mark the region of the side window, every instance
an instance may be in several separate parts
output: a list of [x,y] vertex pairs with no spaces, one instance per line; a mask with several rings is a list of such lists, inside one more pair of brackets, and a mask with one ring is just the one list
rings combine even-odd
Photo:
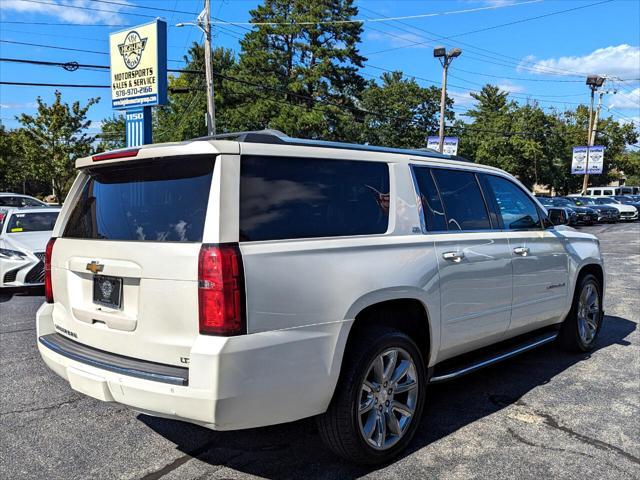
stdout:
[[241,160],[240,205],[240,241],[250,241],[379,234],[387,231],[389,214],[389,168],[387,163],[305,158],[254,156],[243,156]]
[[415,177],[421,201],[424,218],[426,225],[427,231],[447,231],[447,223],[442,204],[432,176],[431,169],[426,167],[412,167]]
[[449,231],[492,229],[485,203],[475,173],[466,171],[439,169],[433,169],[432,171],[443,205]]
[[592,195],[601,195],[601,190],[593,190],[592,193]]
[[542,228],[540,218],[537,207],[531,198],[520,188],[512,182],[504,178],[491,175],[487,175],[487,181],[493,192],[501,214],[505,229],[511,230],[534,229],[538,229]]

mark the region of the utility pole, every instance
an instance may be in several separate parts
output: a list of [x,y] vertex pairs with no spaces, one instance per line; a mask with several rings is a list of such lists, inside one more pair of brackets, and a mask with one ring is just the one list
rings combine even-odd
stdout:
[[[598,104],[592,124],[589,138],[588,147],[594,146],[596,138],[597,130],[598,123],[601,110],[603,97],[605,92],[601,91],[599,93]],[[585,174],[583,182],[583,196],[586,192],[588,187],[589,175],[589,158],[590,152],[588,149],[587,154],[585,170]]]
[[207,102],[207,110],[206,119],[208,136],[216,135],[215,104],[212,57],[211,42],[212,38],[211,29],[211,9],[210,0],[204,0],[204,10],[198,15],[196,23],[190,22],[183,22],[176,24],[176,28],[188,25],[192,25],[197,27],[204,33],[205,41],[204,47],[205,67]]
[[588,76],[586,82],[591,90],[591,98],[589,112],[589,116],[587,140],[587,147],[588,145],[585,169],[585,175],[583,180],[582,195],[586,194],[588,186],[589,174],[588,175],[589,163],[589,148],[594,145],[598,120],[602,104],[603,92],[599,92],[599,97],[598,106],[595,119],[593,117],[593,107],[595,94],[596,90],[604,85],[605,78],[598,76]]
[[446,96],[447,78],[448,68],[454,58],[458,57],[463,52],[458,48],[454,48],[446,52],[445,47],[440,46],[435,48],[433,54],[435,58],[439,58],[443,67],[442,82],[440,109],[439,141],[439,152],[442,153],[444,146],[444,134],[445,118]]
[[205,6],[203,11],[204,19],[198,19],[199,23],[203,20],[204,25],[203,27],[205,34],[205,44],[204,48],[205,52],[205,65],[207,89],[207,123],[208,135],[216,135],[215,114],[215,105],[214,88],[212,67],[211,47],[211,32],[210,9],[210,0],[205,0]]

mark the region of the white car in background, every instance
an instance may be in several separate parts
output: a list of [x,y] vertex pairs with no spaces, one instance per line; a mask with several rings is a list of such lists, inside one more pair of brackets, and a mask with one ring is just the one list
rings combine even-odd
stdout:
[[44,284],[44,254],[46,245],[52,233],[60,208],[42,207],[6,208],[0,206],[0,288],[11,287],[20,287]]
[[593,200],[598,204],[608,206],[615,208],[619,211],[620,215],[620,221],[633,221],[638,219],[638,210],[632,205],[624,204],[610,197],[602,197],[592,196]]
[[0,208],[5,207],[14,207],[18,208],[23,207],[43,207],[48,206],[48,204],[34,197],[28,195],[5,192],[0,192]]

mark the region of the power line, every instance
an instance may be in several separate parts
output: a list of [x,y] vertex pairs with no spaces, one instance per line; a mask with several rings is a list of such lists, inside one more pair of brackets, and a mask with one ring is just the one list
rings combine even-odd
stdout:
[[[79,63],[74,61],[68,62],[61,62],[27,59],[23,59],[0,57],[0,62],[4,62],[28,64],[47,66],[59,66],[69,71],[73,71],[79,68],[88,68],[98,70],[103,70],[105,71],[111,68],[107,65],[103,65]],[[167,69],[168,72],[175,73],[204,74],[204,71],[200,70],[184,69]]]
[[[449,39],[490,30],[527,22],[565,13],[612,2],[614,0],[601,0],[601,1],[568,9],[560,10],[541,15],[521,19],[514,21],[460,33],[446,36],[441,39]],[[431,42],[413,42],[405,46],[397,47],[369,53],[363,55],[369,55],[392,51],[418,45],[423,45]]]
[[[27,46],[31,46],[58,50],[79,52],[86,53],[105,55],[109,56],[109,53],[107,52],[92,50],[64,47],[53,45],[38,44],[34,43],[6,40],[0,39],[0,42],[4,43],[20,45]],[[176,60],[170,59],[166,61],[178,63],[183,63],[183,60]]]
[[[524,60],[491,50],[473,45],[469,43],[458,40],[456,43],[472,49],[490,53],[491,55],[475,52],[473,53],[485,58],[477,59],[472,55],[468,55],[465,57],[472,59],[501,66],[510,67],[517,67],[531,72],[552,75],[571,75],[583,77],[583,73],[572,72],[567,70],[555,69],[548,67],[541,68],[534,62]],[[397,21],[398,24],[405,25],[413,30],[394,26],[396,29],[434,41],[440,42],[453,37],[451,36],[443,36],[419,27],[403,22]],[[414,30],[426,33],[436,37],[425,37],[424,35],[416,34]],[[379,16],[381,14],[365,7],[361,8]],[[496,56],[506,58],[498,60],[507,63],[499,63],[494,61]],[[377,30],[387,35],[396,36],[383,30]],[[525,66],[522,64],[529,64],[534,66],[535,68]],[[400,47],[404,48],[414,45],[410,44]],[[416,42],[423,45],[430,42]],[[464,35],[470,32],[454,35],[457,36]],[[403,37],[397,37],[405,41],[407,40]],[[591,5],[587,5],[579,8],[585,8]],[[443,42],[446,44],[451,42]],[[554,15],[559,12],[555,12]],[[492,60],[484,59],[488,58]]]
[[4,81],[0,81],[0,85],[26,86],[49,87],[75,88],[111,88],[111,85],[80,84],[51,83],[22,82]]

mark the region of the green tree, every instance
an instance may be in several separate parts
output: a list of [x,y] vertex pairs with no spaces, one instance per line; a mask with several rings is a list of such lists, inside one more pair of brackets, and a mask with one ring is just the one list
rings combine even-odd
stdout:
[[[439,125],[440,88],[434,87],[425,88],[418,85],[414,79],[404,79],[400,71],[391,73],[384,73],[381,78],[381,84],[371,81],[363,92],[361,105],[364,110],[375,112],[365,114],[364,119],[365,126],[360,141],[376,145],[406,148],[420,148],[426,146],[426,136],[431,132],[437,132]],[[452,112],[449,108],[446,112],[446,119],[451,121],[454,117]],[[448,97],[447,102],[448,107],[453,106],[453,101]]]
[[229,127],[236,130],[267,128],[279,129],[291,135],[314,138],[353,140],[359,136],[358,128],[354,124],[354,106],[366,83],[358,72],[365,59],[357,52],[363,25],[359,23],[340,23],[345,20],[351,20],[358,12],[353,0],[265,0],[264,4],[251,11],[251,20],[257,26],[241,40],[242,51],[236,74],[243,80],[260,86],[238,84],[237,93],[241,103],[232,111]]
[[[632,124],[622,124],[611,117],[603,117],[599,120],[595,144],[605,146],[603,175],[590,175],[588,183],[592,186],[604,185],[620,178],[620,171],[630,167],[625,160],[626,145],[636,143],[639,137]],[[568,193],[580,191],[584,177],[580,175],[570,175],[570,168],[573,146],[586,145],[588,124],[588,106],[581,105],[572,111],[565,112],[560,118],[562,122],[562,133],[565,140],[564,155],[564,162],[562,174],[564,185],[561,190]]]
[[62,102],[62,94],[56,90],[54,103],[48,105],[38,96],[37,101],[37,115],[20,114],[19,120],[22,125],[23,142],[21,150],[24,157],[33,167],[35,173],[40,180],[50,182],[54,193],[60,201],[64,200],[75,174],[74,162],[76,158],[88,155],[92,152],[92,144],[96,138],[85,133],[91,122],[87,117],[87,113],[90,107],[99,101],[99,98],[91,98],[83,107],[78,100],[71,105]]
[[34,171],[33,164],[24,157],[22,150],[22,133],[19,129],[9,130],[0,122],[0,191],[24,191],[26,181],[31,179],[35,176]]
[[[204,48],[201,44],[194,43],[185,57],[185,72],[169,78],[169,92],[167,105],[156,109],[154,121],[154,142],[179,141],[206,135],[205,113],[207,108],[206,95]],[[222,133],[229,130],[229,114],[237,102],[237,98],[234,94],[236,87],[233,82],[225,81],[222,77],[229,77],[232,69],[235,64],[235,57],[231,50],[223,48],[217,48],[212,51],[212,61],[214,76],[214,86],[216,109],[216,123],[217,131]]]
[[126,147],[125,117],[122,115],[113,114],[112,116],[102,120],[101,125],[101,132],[95,136],[100,141],[96,147],[96,151],[101,152]]

